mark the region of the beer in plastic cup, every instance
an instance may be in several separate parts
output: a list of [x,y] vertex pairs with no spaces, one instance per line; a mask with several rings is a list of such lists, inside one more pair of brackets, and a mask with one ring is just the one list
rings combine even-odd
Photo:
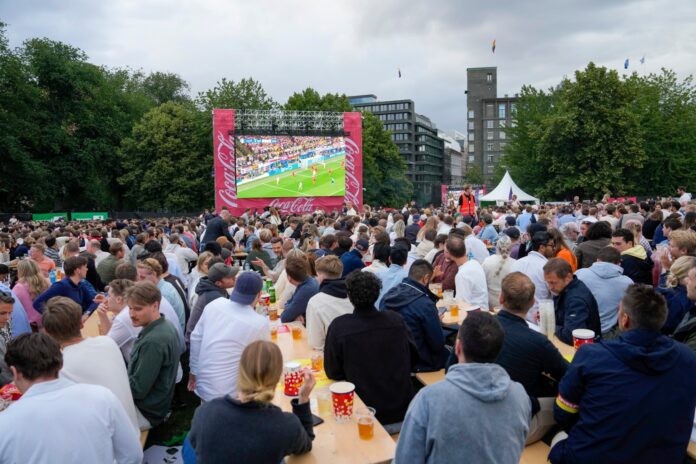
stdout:
[[291,397],[295,397],[299,395],[299,390],[303,383],[303,376],[300,362],[288,362],[284,364],[284,394]]
[[302,339],[302,333],[303,329],[301,324],[299,323],[295,323],[290,326],[291,328],[292,337],[294,340],[298,340]]
[[271,338],[274,342],[275,341],[277,340],[278,328],[278,324],[272,324],[270,326]]
[[576,351],[581,345],[588,343],[593,343],[595,336],[595,332],[589,329],[576,329],[572,331],[573,340],[573,344]]
[[460,317],[459,316],[459,305],[456,303],[452,303],[450,306],[449,310],[450,310],[451,317],[456,318]]
[[273,307],[269,307],[268,310],[269,321],[276,321],[278,318],[278,312],[277,308]]
[[341,422],[346,422],[350,420],[353,413],[353,409],[355,385],[349,382],[342,381],[334,383],[330,387],[332,397],[333,411],[336,421]]
[[331,415],[333,411],[332,408],[332,392],[328,389],[325,388],[318,390],[316,394],[318,411],[318,415],[322,417],[327,417]]
[[311,357],[311,367],[312,371],[317,372],[319,372],[323,370],[324,359],[323,354],[322,352],[314,352]]
[[373,438],[374,434],[374,423],[375,409],[370,407],[363,407],[356,410],[356,414],[358,425],[359,437],[364,440],[369,440]]

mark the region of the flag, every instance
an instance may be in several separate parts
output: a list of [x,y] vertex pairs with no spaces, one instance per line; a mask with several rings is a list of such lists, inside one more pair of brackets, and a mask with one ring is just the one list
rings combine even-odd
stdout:
[[401,72],[399,67],[398,69],[398,77],[400,78],[402,77]]
[[509,201],[511,201],[513,196],[513,190],[511,186],[510,188],[508,198]]
[[624,69],[628,69],[629,65],[629,59],[627,58],[624,63]]
[[493,55],[495,53],[496,45],[496,39],[493,39],[491,46],[492,46],[492,51]]
[[645,58],[643,55],[640,60],[640,63],[643,64],[644,64],[645,60]]

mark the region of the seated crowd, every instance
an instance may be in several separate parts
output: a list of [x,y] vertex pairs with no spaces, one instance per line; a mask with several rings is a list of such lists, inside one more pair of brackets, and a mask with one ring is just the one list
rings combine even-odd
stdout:
[[[287,413],[272,403],[283,371],[283,354],[272,340],[270,319],[256,309],[268,283],[273,286],[282,324],[304,325],[309,347],[323,352],[326,377],[353,383],[362,402],[376,410],[376,418],[390,432],[399,432],[394,462],[519,462],[525,446],[541,441],[550,446],[550,462],[683,462],[690,439],[696,440],[696,205],[686,200],[621,205],[593,203],[536,206],[511,203],[489,209],[404,207],[401,211],[356,210],[348,203],[342,211],[283,216],[270,208],[233,217],[226,209],[194,218],[57,223],[11,222],[0,226],[0,334],[0,462],[44,462],[139,463],[144,458],[139,433],[167,425],[172,410],[191,403],[196,407],[182,451],[187,462],[279,462],[287,455],[310,452],[315,434],[309,401],[316,382],[312,373],[303,370],[303,385]],[[442,302],[434,288],[474,307],[459,324],[443,324]],[[591,329],[595,342],[581,346],[570,361],[559,352],[560,344],[573,345],[575,329]],[[424,387],[415,380],[414,374],[444,370],[444,380]],[[553,306],[554,333],[540,332],[541,312]],[[91,317],[99,321],[99,336],[83,336],[84,323]],[[233,263],[247,249],[242,267]]]

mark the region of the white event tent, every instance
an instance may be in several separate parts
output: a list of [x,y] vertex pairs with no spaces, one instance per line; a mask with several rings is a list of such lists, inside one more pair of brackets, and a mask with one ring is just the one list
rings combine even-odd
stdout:
[[512,179],[508,171],[506,171],[505,175],[497,186],[489,193],[480,197],[479,200],[481,204],[488,203],[506,202],[511,199],[512,195],[516,195],[519,202],[530,202],[539,203],[539,199],[528,194],[521,189]]

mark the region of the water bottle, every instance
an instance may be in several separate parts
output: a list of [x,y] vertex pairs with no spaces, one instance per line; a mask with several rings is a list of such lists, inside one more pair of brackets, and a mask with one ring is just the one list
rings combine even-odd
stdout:
[[549,338],[553,337],[555,333],[555,315],[554,304],[552,300],[545,300],[547,299],[539,301],[539,314],[540,318],[539,322],[539,326],[541,333],[545,335]]
[[49,273],[49,277],[50,281],[52,284],[56,282],[56,272],[55,270],[51,270]]

